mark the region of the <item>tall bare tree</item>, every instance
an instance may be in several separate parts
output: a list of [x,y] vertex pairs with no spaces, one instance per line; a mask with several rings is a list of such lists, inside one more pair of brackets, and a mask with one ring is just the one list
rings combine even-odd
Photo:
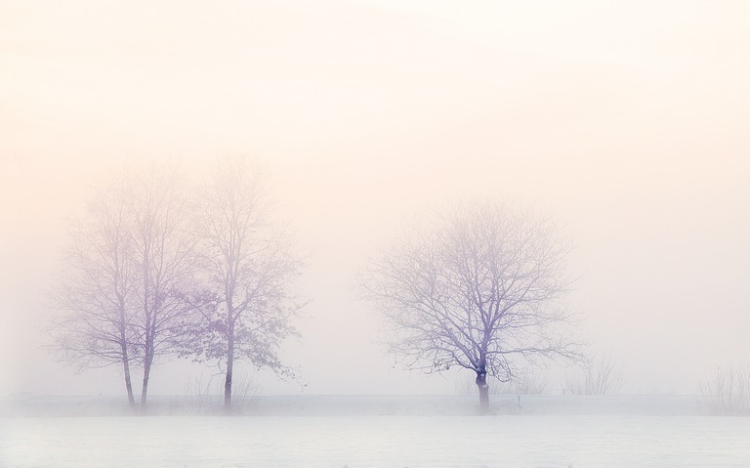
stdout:
[[88,215],[73,222],[73,240],[64,261],[64,274],[62,284],[55,294],[55,301],[64,313],[53,322],[53,348],[63,359],[74,362],[82,369],[114,365],[122,366],[129,405],[135,407],[130,365],[137,356],[137,334],[133,326],[136,316],[134,306],[137,284],[132,258],[134,247],[129,231],[129,210],[127,192],[124,181],[120,181],[99,192],[88,207]]
[[188,308],[183,300],[183,291],[190,287],[189,281],[195,272],[195,265],[188,230],[189,213],[184,190],[174,168],[153,166],[147,171],[130,174],[129,203],[133,223],[128,233],[131,237],[133,262],[138,279],[137,298],[138,317],[133,323],[137,330],[143,374],[141,396],[141,406],[146,407],[151,370],[155,360],[160,355],[173,353],[176,344],[186,331]]
[[188,351],[200,360],[219,360],[225,368],[224,401],[227,411],[232,408],[232,388],[234,368],[237,359],[248,359],[254,366],[269,368],[280,374],[290,374],[290,370],[280,360],[278,353],[281,340],[296,332],[290,320],[302,307],[290,289],[290,283],[299,273],[302,262],[291,254],[284,233],[274,228],[269,217],[269,206],[254,169],[243,160],[236,159],[223,161],[207,188],[201,193],[196,214],[196,246],[204,284],[200,293],[194,296],[194,303],[202,318],[196,329]]
[[392,327],[389,337],[391,350],[404,358],[408,368],[437,373],[457,365],[475,372],[482,412],[489,410],[488,374],[504,382],[513,379],[519,367],[542,356],[579,359],[579,344],[568,335],[571,317],[559,303],[567,288],[564,271],[564,260],[570,248],[557,239],[554,226],[549,220],[512,210],[502,204],[500,203],[457,204],[439,214],[437,222],[430,226],[419,225],[370,261],[363,280],[365,297],[373,301],[389,320]]

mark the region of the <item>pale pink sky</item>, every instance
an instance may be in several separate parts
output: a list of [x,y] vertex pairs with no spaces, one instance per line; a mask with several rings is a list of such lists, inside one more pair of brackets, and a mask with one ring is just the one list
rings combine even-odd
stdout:
[[[195,173],[217,154],[245,153],[265,162],[283,214],[290,219],[310,263],[301,285],[313,300],[300,326],[306,339],[286,347],[290,363],[298,365],[311,393],[384,393],[452,391],[453,383],[402,373],[377,343],[375,313],[351,294],[352,275],[368,254],[419,211],[456,197],[500,196],[552,212],[578,246],[571,258],[571,271],[582,276],[569,304],[587,315],[586,328],[599,352],[610,352],[631,370],[633,391],[667,390],[673,385],[687,393],[716,364],[750,359],[750,295],[747,283],[750,260],[750,87],[748,1],[426,1],[394,0],[297,2],[281,1],[0,1],[0,392],[77,393],[120,392],[116,372],[95,371],[81,377],[49,359],[40,348],[47,311],[39,294],[54,277],[56,256],[64,243],[64,218],[80,211],[92,185],[124,163],[178,157]],[[154,380],[154,393],[181,392],[196,368],[168,365]],[[263,377],[262,390],[295,393],[299,388]]]

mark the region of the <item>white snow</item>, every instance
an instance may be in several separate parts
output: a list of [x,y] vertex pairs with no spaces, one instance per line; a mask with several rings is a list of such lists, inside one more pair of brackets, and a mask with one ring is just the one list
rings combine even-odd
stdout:
[[365,415],[361,416],[169,417],[8,417],[0,419],[0,465],[4,468],[133,468],[348,467],[472,467],[587,468],[750,467],[750,419],[700,416],[551,415],[445,416],[391,415],[387,416]]

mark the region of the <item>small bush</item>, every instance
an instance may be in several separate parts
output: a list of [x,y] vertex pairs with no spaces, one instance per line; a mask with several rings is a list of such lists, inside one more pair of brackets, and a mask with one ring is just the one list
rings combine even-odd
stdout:
[[581,371],[574,375],[567,377],[564,383],[564,393],[576,395],[601,395],[615,393],[621,389],[625,382],[625,371],[623,366],[614,362],[610,356],[602,358],[598,361],[586,360],[581,367]]
[[750,416],[750,370],[746,364],[735,367],[731,365],[725,368],[719,367],[714,374],[706,378],[699,386],[699,390],[705,408],[709,414],[716,415]]

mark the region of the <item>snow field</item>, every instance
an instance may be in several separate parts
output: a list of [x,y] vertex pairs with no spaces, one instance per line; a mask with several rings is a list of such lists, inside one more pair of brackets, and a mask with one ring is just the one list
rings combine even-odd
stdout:
[[5,418],[0,421],[0,465],[4,468],[140,468],[349,467],[408,467],[589,468],[750,467],[750,418],[731,418],[684,416],[548,416],[460,416],[176,417],[111,417]]

